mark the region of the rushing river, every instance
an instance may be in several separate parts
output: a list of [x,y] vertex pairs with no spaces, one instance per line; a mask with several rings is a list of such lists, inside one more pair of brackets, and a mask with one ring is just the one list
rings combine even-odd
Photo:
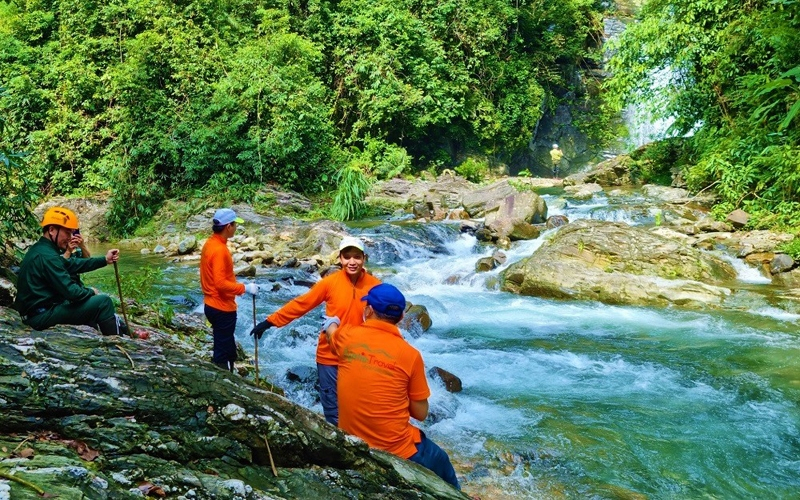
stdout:
[[[497,272],[474,274],[475,261],[493,251],[451,224],[364,223],[351,230],[371,242],[369,268],[385,281],[398,285],[412,303],[426,305],[434,324],[421,336],[406,336],[422,353],[427,366],[439,366],[461,377],[464,391],[453,395],[432,380],[432,421],[423,425],[429,435],[452,454],[465,489],[486,499],[522,498],[799,498],[800,489],[800,337],[796,332],[799,316],[756,300],[729,312],[610,306],[591,302],[559,301],[517,296],[496,290]],[[269,330],[260,343],[260,369],[298,402],[319,411],[312,389],[286,381],[288,368],[313,365],[316,334],[322,309],[283,328]],[[551,213],[565,213],[571,220],[588,217],[652,225],[655,211],[642,206],[634,193],[616,204],[602,196],[589,202],[566,204],[554,194],[546,196]],[[315,278],[282,268],[258,277],[256,282],[280,281],[282,289],[260,295],[256,307],[260,319],[306,289],[291,280]],[[165,271],[163,294],[187,296],[200,303],[196,265],[167,265],[162,259],[136,257],[136,264],[158,262]],[[252,302],[241,299],[237,338],[252,353]],[[531,254],[547,236],[546,232],[539,240],[518,243],[506,252],[510,263]],[[768,280],[740,265],[742,288],[768,287]]]

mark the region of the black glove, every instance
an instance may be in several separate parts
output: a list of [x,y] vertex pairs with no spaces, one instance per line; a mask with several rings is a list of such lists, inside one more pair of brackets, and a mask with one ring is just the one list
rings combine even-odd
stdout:
[[267,329],[276,326],[268,320],[264,320],[256,325],[251,331],[250,335],[255,337],[259,341]]

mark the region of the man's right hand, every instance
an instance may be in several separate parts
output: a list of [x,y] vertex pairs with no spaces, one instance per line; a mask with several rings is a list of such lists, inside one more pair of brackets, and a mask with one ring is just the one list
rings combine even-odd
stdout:
[[68,250],[73,251],[77,248],[81,246],[82,242],[82,237],[79,235],[74,235],[70,240],[68,244]]
[[113,263],[118,261],[119,257],[119,250],[117,249],[112,249],[107,252],[106,256],[106,260],[107,264],[113,264]]
[[264,320],[256,325],[251,331],[250,335],[254,336],[258,340],[260,340],[264,333],[267,329],[276,326],[268,320]]

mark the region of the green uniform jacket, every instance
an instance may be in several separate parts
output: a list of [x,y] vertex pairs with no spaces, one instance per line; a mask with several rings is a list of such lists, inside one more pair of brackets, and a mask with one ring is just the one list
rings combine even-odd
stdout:
[[45,237],[41,237],[28,251],[23,259],[18,276],[17,291],[15,306],[19,313],[25,316],[42,307],[48,308],[66,301],[73,302],[81,302],[94,295],[94,291],[76,282],[71,278],[70,274],[80,274],[101,268],[107,265],[105,257],[101,257],[74,259],[65,259],[55,244]]

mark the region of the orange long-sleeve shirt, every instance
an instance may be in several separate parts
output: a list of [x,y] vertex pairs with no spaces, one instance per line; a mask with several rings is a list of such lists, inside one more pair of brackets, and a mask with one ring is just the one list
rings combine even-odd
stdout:
[[[304,315],[325,301],[326,307],[326,315],[339,317],[341,321],[340,326],[349,325],[360,325],[363,321],[365,302],[361,300],[372,287],[381,283],[378,279],[364,271],[354,285],[344,269],[323,278],[318,282],[306,293],[290,301],[274,313],[266,318],[276,326],[281,327]],[[338,365],[338,358],[331,350],[325,334],[320,332],[316,353],[316,362],[320,364],[334,366]]]
[[201,252],[200,269],[200,280],[205,304],[222,311],[230,312],[238,310],[235,297],[244,293],[245,285],[237,282],[233,270],[233,261],[225,239],[218,234],[213,234],[205,243]]

